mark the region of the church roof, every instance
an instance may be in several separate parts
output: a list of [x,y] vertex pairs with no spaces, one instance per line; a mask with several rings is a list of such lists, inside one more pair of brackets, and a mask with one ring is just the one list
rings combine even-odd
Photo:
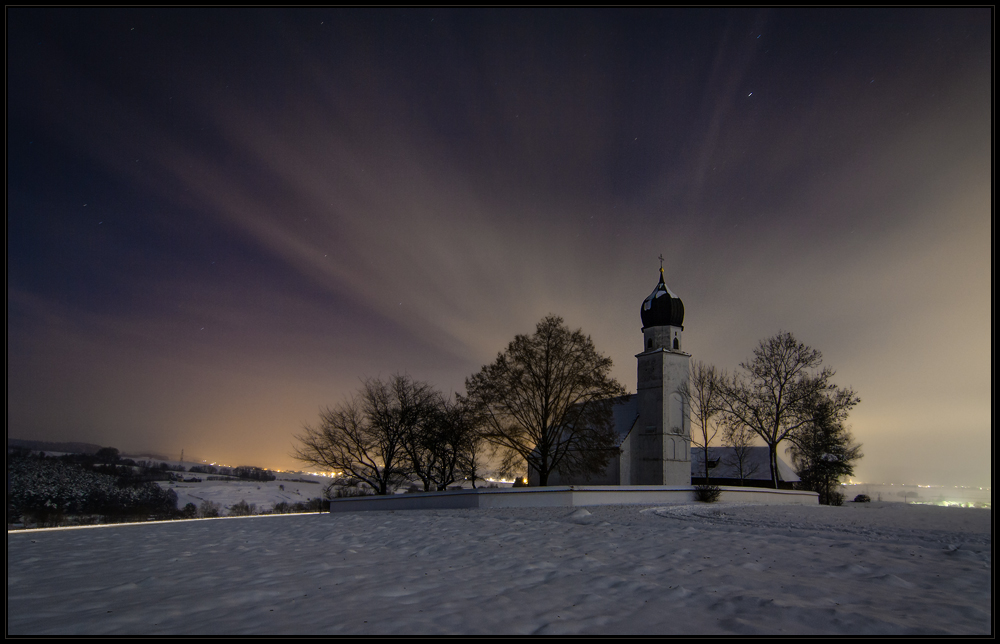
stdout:
[[620,447],[626,438],[638,419],[638,396],[635,394],[611,398],[612,402],[613,429],[616,435],[614,445],[616,447]]
[[[709,447],[709,463],[718,462],[715,466],[709,467],[709,478],[728,479],[740,479],[738,468],[734,461],[734,455],[732,447]],[[769,451],[766,446],[754,446],[749,448],[744,466],[745,480],[770,480]],[[690,455],[692,477],[704,477],[704,448],[698,447],[691,447]],[[778,455],[778,477],[780,481],[789,482],[799,482],[799,478],[791,467]]]
[[684,311],[683,302],[666,286],[663,275],[663,270],[661,267],[659,282],[651,294],[644,300],[641,310],[641,317],[644,328],[658,326],[675,326],[683,328]]
[[616,399],[612,409],[616,439],[615,446],[619,448],[635,424],[638,418],[638,397],[635,393],[626,398],[620,397]]

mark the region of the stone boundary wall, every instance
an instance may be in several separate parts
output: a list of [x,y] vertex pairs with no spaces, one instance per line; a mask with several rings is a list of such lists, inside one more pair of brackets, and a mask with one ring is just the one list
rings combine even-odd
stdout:
[[[399,494],[387,496],[350,497],[330,500],[330,513],[369,511],[432,509],[547,507],[575,507],[624,504],[674,504],[695,502],[695,492],[693,487],[639,486],[552,486],[541,488],[514,488],[461,490],[426,493]],[[750,503],[818,505],[818,494],[814,492],[741,487],[722,487],[720,502],[741,502]]]

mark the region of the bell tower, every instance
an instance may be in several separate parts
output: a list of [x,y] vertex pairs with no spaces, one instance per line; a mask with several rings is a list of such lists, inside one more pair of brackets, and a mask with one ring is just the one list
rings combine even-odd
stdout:
[[659,282],[650,295],[643,302],[641,312],[643,339],[643,351],[636,356],[638,363],[637,391],[638,417],[632,438],[630,465],[630,485],[691,486],[690,458],[690,423],[688,411],[679,390],[688,379],[690,355],[682,350],[682,338],[684,311],[683,302],[664,284],[662,255]]

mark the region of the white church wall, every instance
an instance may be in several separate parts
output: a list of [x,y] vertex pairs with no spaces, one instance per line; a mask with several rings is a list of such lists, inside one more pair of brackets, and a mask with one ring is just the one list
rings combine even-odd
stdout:
[[630,431],[620,446],[621,451],[619,458],[619,485],[627,485],[631,483],[631,439],[632,435]]

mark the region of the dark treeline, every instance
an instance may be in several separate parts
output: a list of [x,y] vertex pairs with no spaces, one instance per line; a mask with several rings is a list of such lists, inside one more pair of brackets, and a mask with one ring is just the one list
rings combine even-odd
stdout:
[[7,444],[8,448],[23,448],[29,450],[49,452],[59,452],[89,454],[94,454],[101,449],[100,445],[82,442],[56,442],[7,438]]

